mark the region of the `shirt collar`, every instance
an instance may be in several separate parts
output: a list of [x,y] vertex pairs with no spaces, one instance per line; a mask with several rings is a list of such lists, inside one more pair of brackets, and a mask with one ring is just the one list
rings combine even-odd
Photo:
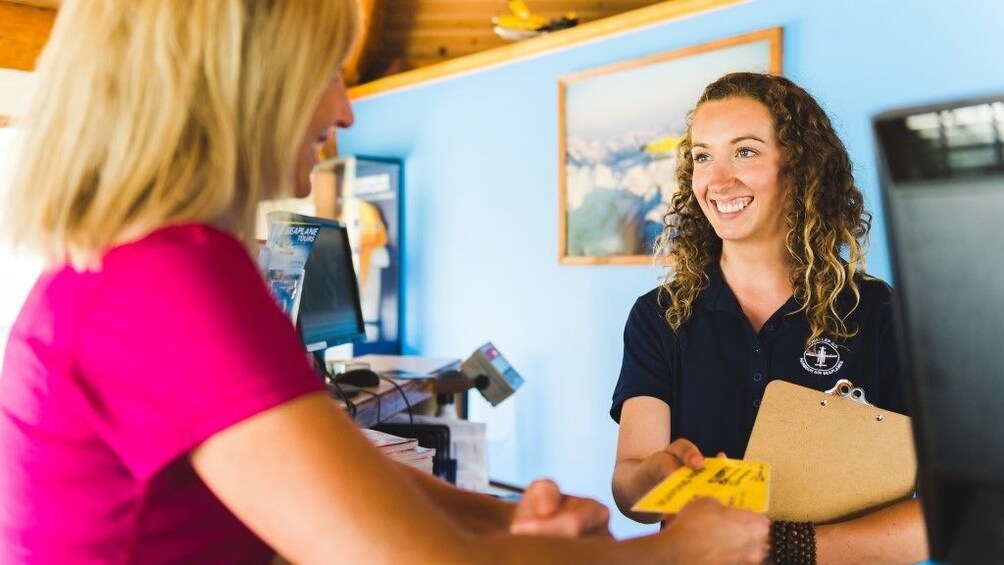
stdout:
[[709,279],[709,284],[701,294],[701,298],[705,305],[710,310],[739,311],[739,306],[738,301],[734,294],[725,282],[718,260],[714,260],[709,266],[706,272]]
[[[708,310],[737,312],[744,316],[737,299],[733,292],[726,283],[719,263],[716,259],[708,266],[707,273],[710,285],[701,292],[700,299]],[[785,316],[798,310],[799,306],[795,298],[791,297],[781,308],[780,315]],[[843,294],[850,294],[846,288]]]

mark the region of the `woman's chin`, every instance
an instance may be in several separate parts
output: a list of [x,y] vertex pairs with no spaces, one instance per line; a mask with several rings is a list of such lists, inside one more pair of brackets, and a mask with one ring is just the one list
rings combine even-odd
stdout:
[[297,175],[294,181],[293,188],[293,196],[296,198],[305,198],[311,195],[312,185],[310,179],[310,174],[306,175]]

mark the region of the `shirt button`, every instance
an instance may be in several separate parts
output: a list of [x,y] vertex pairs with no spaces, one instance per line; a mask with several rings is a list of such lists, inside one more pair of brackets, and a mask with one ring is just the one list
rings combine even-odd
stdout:
[[754,400],[753,401],[753,406],[755,407],[759,407],[760,403],[760,399],[756,399]]
[[762,374],[760,373],[754,373],[753,378],[754,381],[757,382],[761,382],[762,380]]
[[761,349],[758,345],[754,348],[754,352],[756,355],[760,355],[761,351]]

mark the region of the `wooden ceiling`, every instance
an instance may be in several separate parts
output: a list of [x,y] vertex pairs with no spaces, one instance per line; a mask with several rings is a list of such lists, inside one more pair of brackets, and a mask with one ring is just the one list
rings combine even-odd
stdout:
[[[366,82],[402,71],[424,67],[512,43],[501,38],[493,31],[492,17],[511,13],[505,0],[363,0],[363,12],[372,14],[367,30],[367,39],[359,63],[359,82]],[[658,3],[658,0],[525,0],[532,13],[551,19],[574,12],[583,23]]]
[[4,3],[18,4],[26,6],[38,7],[50,9],[57,9],[61,2],[61,0],[12,0]]
[[[508,44],[493,32],[491,17],[510,13],[506,0],[358,0],[363,11],[366,35],[346,66],[346,77],[350,84],[364,83],[400,72],[424,67]],[[48,38],[60,0],[0,0],[0,67],[32,71],[35,60]],[[581,24],[658,3],[658,0],[525,0],[532,13],[548,18],[557,18],[574,11]]]
[[54,0],[19,0],[15,1],[0,1],[0,68],[29,71],[34,69],[36,59],[47,41],[54,21],[58,2]]

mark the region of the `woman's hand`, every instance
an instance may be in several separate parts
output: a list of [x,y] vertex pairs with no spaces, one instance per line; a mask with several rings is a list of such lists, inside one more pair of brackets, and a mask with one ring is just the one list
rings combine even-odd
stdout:
[[678,514],[667,517],[667,527],[657,535],[674,540],[671,545],[673,562],[692,564],[715,563],[740,563],[757,564],[762,563],[767,554],[770,523],[763,514],[726,507],[713,498],[697,498],[686,505]]
[[510,532],[516,534],[544,535],[566,537],[576,537],[595,536],[612,538],[608,528],[609,511],[605,506],[594,500],[565,495],[561,493],[557,485],[552,480],[542,479],[533,482],[526,488],[516,509],[510,527]]
[[645,492],[651,489],[669,475],[678,469],[685,466],[695,470],[704,469],[704,458],[695,444],[685,439],[677,439],[663,449],[654,453],[643,460],[636,470],[637,479]]

